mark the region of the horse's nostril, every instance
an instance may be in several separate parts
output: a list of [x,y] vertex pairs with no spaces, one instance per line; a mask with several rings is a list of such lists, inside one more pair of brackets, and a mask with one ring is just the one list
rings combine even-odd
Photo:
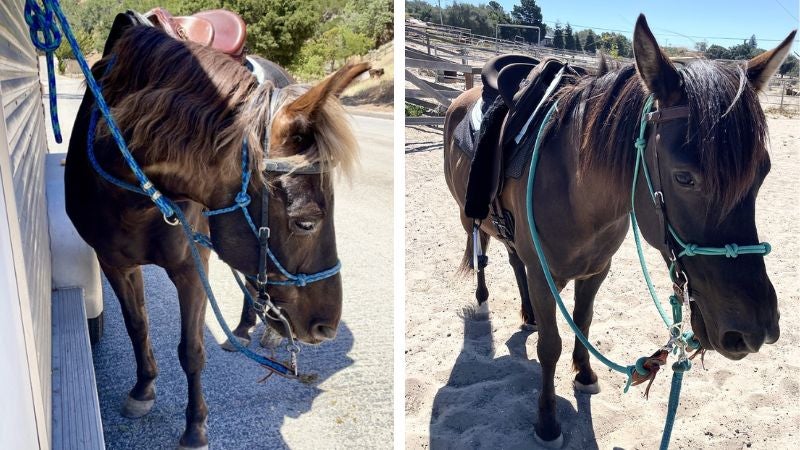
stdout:
[[753,353],[757,352],[765,339],[752,335],[746,335],[738,331],[726,331],[723,335],[721,342],[722,348],[727,351],[733,353]]
[[313,337],[319,340],[329,340],[335,338],[337,332],[336,328],[323,324],[314,324],[311,329],[311,333]]

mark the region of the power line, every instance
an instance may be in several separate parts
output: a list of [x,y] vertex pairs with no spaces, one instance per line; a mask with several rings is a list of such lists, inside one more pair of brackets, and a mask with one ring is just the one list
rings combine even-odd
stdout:
[[[748,37],[729,37],[707,36],[701,36],[685,35],[674,32],[668,32],[664,33],[653,33],[662,36],[682,37],[686,38],[699,39],[729,40],[742,41],[750,38]],[[632,34],[632,30],[623,30],[589,26],[569,23],[573,30],[579,28],[597,30],[613,32],[626,34],[627,35]],[[780,42],[784,39],[776,39],[758,38],[759,41],[776,42]],[[541,21],[547,24],[561,24],[561,21]],[[794,40],[796,41],[800,40],[800,38]]]
[[796,21],[798,21],[798,20],[779,0],[775,0],[778,5],[781,6],[788,15]]

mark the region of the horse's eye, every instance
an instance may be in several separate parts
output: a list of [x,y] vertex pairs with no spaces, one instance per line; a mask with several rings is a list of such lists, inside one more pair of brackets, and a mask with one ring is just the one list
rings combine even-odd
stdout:
[[319,221],[318,219],[308,218],[302,219],[296,219],[290,221],[290,227],[292,231],[295,235],[308,235],[314,232],[318,225]]
[[681,185],[686,186],[693,186],[695,183],[694,179],[690,172],[682,171],[680,172],[676,172],[674,176],[676,181]]
[[294,143],[299,144],[303,142],[304,138],[304,136],[299,134],[291,136]]

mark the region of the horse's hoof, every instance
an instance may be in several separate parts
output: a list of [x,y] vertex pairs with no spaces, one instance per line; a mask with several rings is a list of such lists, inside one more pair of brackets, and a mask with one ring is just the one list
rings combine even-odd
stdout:
[[149,413],[154,405],[155,399],[147,400],[137,400],[129,396],[128,396],[123,406],[121,413],[125,418],[139,418]]
[[268,327],[266,327],[264,332],[260,340],[260,345],[264,348],[271,350],[274,350],[278,348],[283,340],[283,337],[279,333]]
[[489,304],[488,301],[483,301],[485,302],[480,303],[477,308],[473,309],[472,314],[472,319],[482,321],[489,320],[490,314]]
[[540,438],[538,434],[534,431],[534,437],[536,442],[541,446],[545,448],[552,449],[559,449],[563,447],[564,441],[563,433],[559,434],[559,436],[553,440],[547,441]]
[[[231,352],[238,352],[239,350],[235,347],[233,343],[230,342],[230,339],[228,339],[220,345],[222,349]],[[242,346],[248,347],[252,339],[236,336],[237,339]]]
[[573,380],[573,385],[575,390],[579,392],[592,395],[600,393],[599,381],[591,384],[586,385],[576,380]]

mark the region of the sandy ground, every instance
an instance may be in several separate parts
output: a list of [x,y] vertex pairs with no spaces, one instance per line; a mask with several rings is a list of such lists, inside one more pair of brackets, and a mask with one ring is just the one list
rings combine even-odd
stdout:
[[[459,277],[456,273],[466,242],[455,201],[451,198],[442,174],[442,140],[438,130],[407,127],[406,132],[406,276],[406,444],[408,448],[535,448],[533,440],[542,370],[536,356],[537,334],[519,330],[519,294],[503,247],[496,242],[490,245],[487,277],[492,314],[489,321],[463,320],[462,309],[474,304],[474,282],[471,276]],[[707,355],[704,370],[698,364],[686,375],[671,448],[694,449],[703,448],[718,449],[749,448],[772,449],[796,448],[800,432],[800,363],[793,357],[800,340],[800,316],[798,286],[799,242],[796,235],[800,212],[795,202],[798,192],[796,173],[800,172],[800,120],[774,117],[769,119],[772,169],[758,197],[757,220],[761,239],[771,242],[774,251],[766,258],[767,269],[778,295],[781,314],[781,338],[776,344],[763,347],[760,353],[735,363],[713,352]],[[567,449],[650,449],[658,446],[665,417],[671,372],[659,374],[646,401],[640,387],[623,394],[624,377],[593,360],[603,391],[595,396],[573,393],[571,355],[574,340],[565,322],[558,316],[564,346],[555,377],[558,410]],[[620,363],[631,364],[640,356],[648,355],[665,342],[665,331],[646,291],[630,235],[613,262],[610,276],[598,294],[590,338],[601,351]],[[652,249],[647,254],[659,292],[664,299],[670,291],[664,264]],[[572,305],[572,284],[562,294],[569,309]]]
[[[378,114],[351,109],[353,127],[361,148],[361,166],[351,183],[341,179],[336,185],[336,209],[337,245],[341,261],[344,296],[343,314],[336,339],[315,347],[304,345],[299,357],[302,370],[320,375],[320,382],[312,387],[276,377],[261,385],[257,382],[266,372],[241,355],[225,352],[218,345],[226,339],[211,311],[207,308],[205,337],[207,362],[203,375],[204,392],[209,408],[209,441],[212,449],[269,448],[315,449],[322,448],[390,448],[393,441],[392,381],[393,377],[393,284],[392,280],[393,190],[393,122]],[[147,305],[154,351],[158,363],[157,400],[151,413],[140,419],[126,419],[118,413],[135,379],[135,365],[130,341],[125,331],[118,301],[104,279],[105,333],[93,353],[106,444],[108,449],[174,449],[185,424],[186,380],[177,358],[180,322],[176,290],[162,269],[151,265],[144,268]],[[47,117],[50,153],[65,152],[83,90],[81,80],[58,77],[58,104],[65,143],[55,144]],[[230,327],[238,322],[242,299],[227,267],[212,257],[210,280]],[[263,327],[257,327],[251,349],[259,350],[257,343]]]

